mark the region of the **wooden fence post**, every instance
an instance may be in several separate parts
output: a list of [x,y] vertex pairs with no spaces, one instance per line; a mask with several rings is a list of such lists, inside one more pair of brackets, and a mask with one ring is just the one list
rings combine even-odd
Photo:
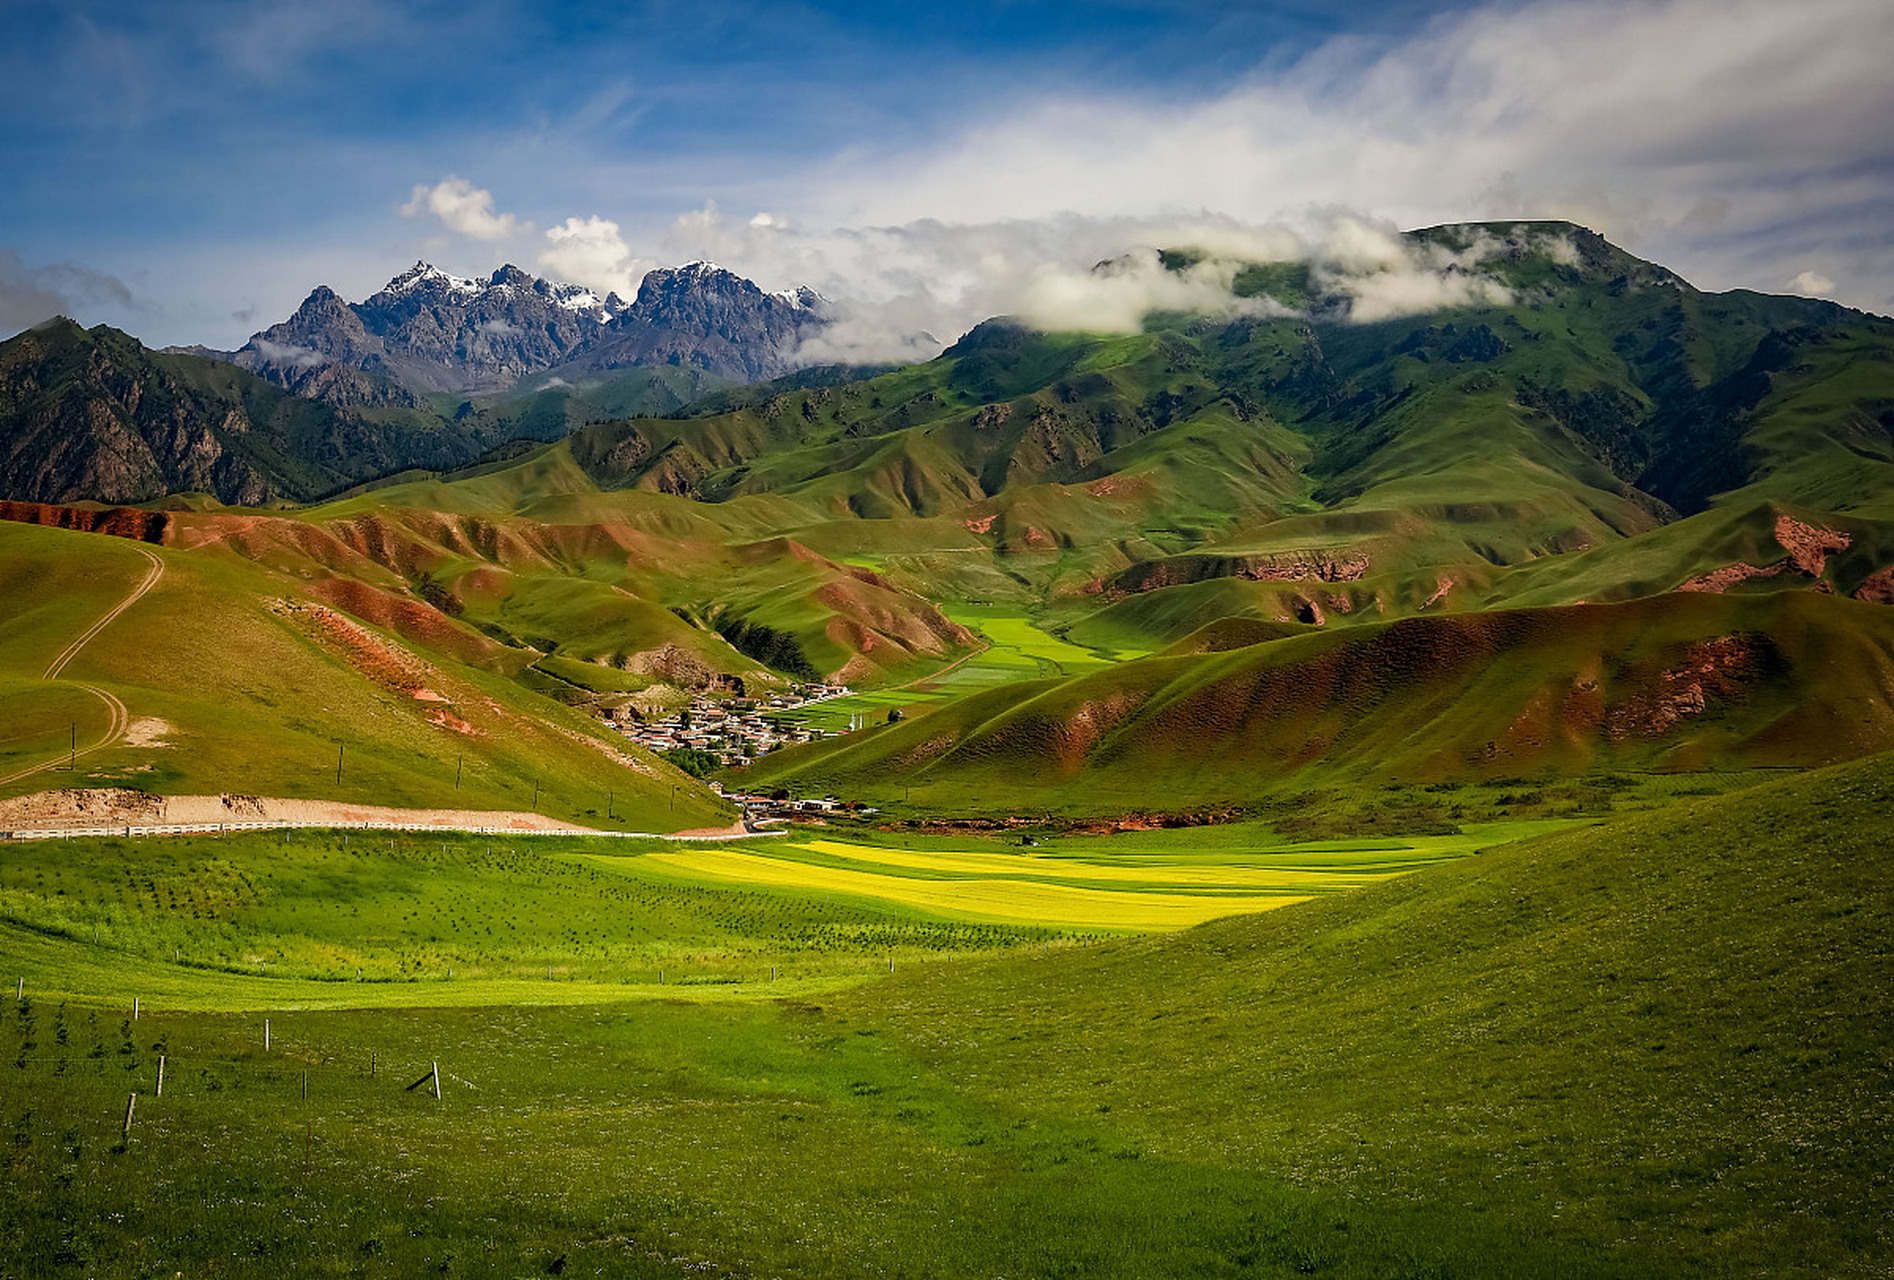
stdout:
[[166,1059],[165,1055],[160,1055],[158,1062],[154,1096],[161,1097],[163,1088]]
[[431,1062],[431,1070],[408,1086],[404,1091],[411,1092],[431,1083],[436,1100],[440,1100],[441,1094],[438,1061]]
[[123,1136],[128,1137],[132,1128],[137,1094],[134,1090],[129,1096],[127,1110],[123,1126]]
[[139,1019],[140,1013],[140,998],[135,995],[132,1013],[132,1020],[135,1021]]
[[266,1018],[264,1024],[264,1048],[267,1053],[269,1051],[271,1038],[270,1033],[270,1020]]

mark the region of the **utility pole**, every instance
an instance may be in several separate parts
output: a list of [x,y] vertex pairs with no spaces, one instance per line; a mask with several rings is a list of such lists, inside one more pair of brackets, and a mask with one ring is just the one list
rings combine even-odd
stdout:
[[70,722],[69,764],[67,768],[69,772],[76,770],[76,722]]
[[343,743],[338,743],[338,758],[336,776],[336,783],[339,787],[342,778],[344,751],[345,749]]
[[456,789],[459,790],[461,786],[462,769],[464,764],[464,751],[457,756]]

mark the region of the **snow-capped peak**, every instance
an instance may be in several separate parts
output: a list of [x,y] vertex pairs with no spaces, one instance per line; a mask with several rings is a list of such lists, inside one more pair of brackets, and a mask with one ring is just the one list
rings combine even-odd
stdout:
[[606,323],[612,318],[614,313],[609,301],[585,286],[574,284],[551,284],[549,295],[554,304],[566,310],[581,314],[589,314],[601,323]]
[[792,307],[807,311],[830,301],[818,291],[805,284],[774,292],[770,296],[780,299]]
[[453,276],[423,261],[418,261],[414,266],[392,279],[383,292],[396,293],[406,293],[438,281],[456,293],[480,293],[484,286],[478,281]]

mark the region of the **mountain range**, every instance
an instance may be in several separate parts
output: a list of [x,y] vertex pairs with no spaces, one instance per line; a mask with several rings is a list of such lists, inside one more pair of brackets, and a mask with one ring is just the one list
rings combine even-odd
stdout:
[[[618,346],[573,347],[561,333],[653,334],[662,316],[706,350],[730,288],[707,267],[654,274],[631,309],[507,275],[481,286],[418,269],[358,309],[319,293],[272,350],[352,333],[327,366],[417,402],[339,404],[295,395],[226,361],[145,351],[125,335],[53,325],[0,346],[0,484],[13,500],[136,502],[169,508],[159,541],[254,560],[328,606],[602,710],[632,710],[712,688],[766,688],[806,674],[907,689],[908,722],[771,756],[754,775],[775,785],[877,795],[910,778],[942,806],[968,795],[1108,807],[1150,783],[1141,803],[1228,804],[1273,779],[1385,772],[1428,784],[1525,770],[1802,766],[1894,744],[1894,322],[1813,299],[1708,292],[1569,224],[1495,223],[1414,231],[1404,251],[1438,264],[1453,304],[1371,316],[1348,284],[1308,263],[1243,263],[1222,311],[1151,314],[1137,334],[1047,333],[1001,317],[979,325],[933,361],[883,371],[813,370],[740,386],[670,360],[491,395],[425,389],[396,377],[450,317],[469,383],[531,364],[574,372]],[[980,619],[999,609],[1026,623],[1063,657],[1025,658],[1005,691],[984,694],[937,673],[986,670]],[[474,340],[507,298],[563,317],[555,329]],[[1190,753],[1237,703],[1246,737],[1208,762]],[[269,516],[228,511],[188,490],[247,505],[343,495]],[[34,522],[91,526],[55,505],[22,512]],[[1188,273],[1202,256],[1188,247],[1165,252],[1166,269]],[[815,314],[818,302],[779,300],[769,314]],[[731,323],[760,361],[773,340]]]
[[0,345],[0,483],[10,498],[38,501],[141,501],[194,490],[240,505],[308,499],[406,469],[455,467],[510,439],[556,439],[582,421],[631,412],[668,412],[721,387],[789,373],[800,342],[828,324],[828,302],[809,288],[772,294],[724,269],[702,262],[648,273],[634,302],[532,277],[508,265],[484,282],[456,278],[420,262],[363,303],[350,305],[324,285],[315,289],[291,318],[254,336],[236,353],[197,347],[152,352],[125,334],[56,320]]
[[535,277],[507,264],[485,281],[458,278],[419,262],[362,303],[346,303],[325,285],[316,288],[291,318],[257,334],[229,359],[277,384],[334,403],[401,403],[416,407],[425,392],[505,392],[527,376],[543,373],[593,375],[622,368],[661,365],[689,368],[732,382],[749,382],[784,375],[796,367],[796,347],[828,323],[828,301],[807,287],[773,294],[712,263],[699,262],[648,272],[633,301]]

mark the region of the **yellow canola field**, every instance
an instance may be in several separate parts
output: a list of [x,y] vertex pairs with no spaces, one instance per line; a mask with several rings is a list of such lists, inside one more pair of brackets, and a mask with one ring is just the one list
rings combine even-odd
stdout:
[[1126,883],[1188,891],[1192,889],[1243,889],[1273,893],[1291,889],[1333,890],[1352,888],[1386,879],[1404,872],[1347,872],[1294,868],[1262,868],[1242,865],[1140,866],[1112,866],[1084,860],[968,851],[922,852],[819,840],[787,846],[868,864],[1004,876]]
[[[796,859],[722,850],[684,849],[644,855],[643,862],[671,868],[694,877],[761,886],[843,893],[897,903],[948,918],[1071,928],[1154,931],[1180,930],[1223,916],[1264,911],[1306,900],[1314,889],[1338,889],[1380,876],[1342,877],[1301,871],[1229,868],[1130,869],[1074,866],[1066,861],[968,853],[921,854],[818,841],[803,848],[863,862],[862,869],[814,865]],[[968,871],[982,878],[950,880],[916,878],[902,873],[910,867]],[[1191,891],[1211,885],[1253,887],[1253,893],[1214,895]],[[1097,880],[1100,887],[1042,883],[1031,876]],[[1109,887],[1129,881],[1145,886],[1143,893]]]

